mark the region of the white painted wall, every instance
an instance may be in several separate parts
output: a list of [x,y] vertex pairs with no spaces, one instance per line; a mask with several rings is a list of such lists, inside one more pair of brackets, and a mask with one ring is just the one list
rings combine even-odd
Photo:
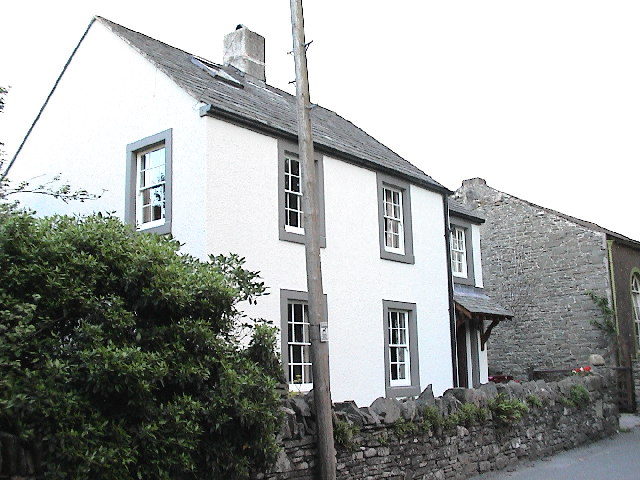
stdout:
[[92,26],[11,170],[10,178],[15,181],[37,177],[32,183],[37,184],[61,173],[63,183],[95,193],[106,190],[99,200],[66,204],[49,196],[21,195],[19,200],[35,209],[39,214],[113,212],[122,218],[124,213],[126,145],[169,128],[173,128],[173,234],[186,244],[187,250],[200,256],[205,255],[204,200],[206,188],[204,139],[205,124],[198,114],[199,104],[118,37],[96,20]]
[[473,260],[474,276],[475,286],[479,288],[483,288],[482,262],[481,255],[481,241],[480,234],[481,236],[480,226],[475,224],[471,225],[472,233],[472,244]]
[[478,345],[479,361],[480,383],[485,384],[483,383],[488,383],[488,362],[487,349],[489,345],[487,342],[483,351],[481,348],[481,341],[478,334]]
[[[111,211],[124,216],[126,145],[172,127],[173,131],[173,235],[184,244],[184,251],[205,259],[209,253],[237,253],[247,258],[247,268],[260,270],[270,293],[246,313],[280,323],[280,289],[307,291],[303,245],[278,240],[278,149],[274,138],[197,114],[200,105],[99,22],[94,23],[17,161],[11,176],[17,179],[62,173],[64,181],[96,193],[107,190],[100,200],[66,205],[46,197],[30,197],[23,200],[43,214]],[[328,301],[332,392],[334,401],[352,399],[365,406],[384,393],[383,299],[417,304],[421,388],[433,383],[434,393],[440,394],[452,384],[443,206],[442,196],[417,187],[411,186],[415,266],[379,259],[376,173],[332,158],[324,157],[327,248],[322,251],[324,283]]]
[[[328,305],[332,396],[335,401],[351,399],[365,405],[385,394],[384,361],[383,299],[415,303],[417,308],[421,380],[422,389],[431,382],[437,395],[452,384],[443,208],[441,195],[411,186],[411,204],[413,221],[415,266],[379,259],[376,173],[326,156],[324,156],[324,174],[327,246],[322,252],[323,283]],[[210,117],[207,123],[209,193],[207,200],[208,223],[212,226],[207,239],[208,249],[216,253],[234,252],[247,257],[249,267],[261,270],[266,284],[271,287],[271,295],[262,299],[250,314],[280,321],[280,289],[307,291],[303,245],[279,240],[278,227],[278,155],[276,139],[240,128]]]

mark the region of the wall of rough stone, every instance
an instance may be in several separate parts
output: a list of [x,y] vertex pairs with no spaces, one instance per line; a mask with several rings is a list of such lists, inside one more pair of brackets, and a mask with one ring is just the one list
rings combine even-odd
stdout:
[[[416,400],[377,399],[370,407],[358,408],[352,401],[335,404],[335,423],[352,433],[351,438],[337,445],[337,478],[345,480],[374,479],[385,478],[399,480],[419,479],[423,480],[464,479],[482,472],[502,469],[522,461],[541,457],[613,434],[617,430],[619,418],[615,397],[616,391],[614,374],[606,368],[595,375],[583,377],[568,377],[558,382],[541,381],[503,384],[486,384],[477,389],[452,389],[436,399],[428,389]],[[254,480],[284,480],[293,479],[316,480],[316,464],[313,435],[315,427],[309,397],[300,396],[287,399],[285,425],[282,432],[284,449],[273,472],[254,474]],[[434,408],[446,418],[460,411],[465,402],[485,409],[498,393],[529,404],[529,410],[519,422],[505,426],[489,414],[486,420],[472,424],[434,428],[425,422],[426,406]],[[568,403],[573,385],[581,385],[588,391],[589,399],[576,406]],[[532,398],[538,398],[539,404],[534,406]]]
[[503,373],[522,379],[527,378],[528,369],[574,368],[585,364],[590,353],[598,353],[608,358],[608,364],[614,364],[607,338],[589,322],[600,317],[600,311],[585,293],[589,291],[610,298],[606,243],[604,234],[571,221],[556,212],[535,205],[487,186],[483,179],[466,180],[454,195],[461,203],[484,214],[486,221],[481,228],[481,249],[486,293],[515,313],[514,319],[502,323],[492,331],[488,345],[489,373]]
[[[541,381],[503,384],[486,384],[476,389],[452,388],[436,399],[429,387],[419,398],[402,400],[379,398],[369,407],[358,408],[352,401],[334,404],[336,430],[341,429],[341,443],[337,443],[337,478],[343,480],[387,479],[400,480],[425,480],[464,479],[481,472],[503,469],[525,459],[530,460],[607,436],[615,432],[619,424],[614,373],[603,368],[594,375],[568,377],[558,382]],[[286,399],[283,406],[285,418],[280,436],[284,448],[276,465],[270,473],[255,473],[252,480],[316,480],[315,429],[311,395],[300,395]],[[12,435],[0,434],[0,478],[15,480],[36,480],[34,456]],[[488,407],[498,394],[527,403],[530,410],[517,423],[506,425],[499,423]],[[463,404],[472,404],[478,409],[486,409],[487,418],[470,423],[460,421],[445,423],[465,408]],[[574,385],[582,386],[588,393],[589,399],[570,405],[571,392]],[[427,410],[435,412],[445,425],[427,422]]]

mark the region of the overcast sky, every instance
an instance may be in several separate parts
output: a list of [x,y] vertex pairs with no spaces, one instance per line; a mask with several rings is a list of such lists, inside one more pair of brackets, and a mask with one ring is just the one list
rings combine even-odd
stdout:
[[[370,0],[304,0],[306,39],[313,42],[308,51],[311,100],[339,113],[454,191],[465,178],[482,177],[493,187],[535,203],[573,215],[640,240],[640,1],[545,0],[457,1],[450,0],[378,2]],[[289,1],[285,0],[183,1],[112,0],[56,1],[11,0],[0,6],[0,86],[11,86],[4,114],[0,115],[0,139],[11,157],[93,15],[98,15],[218,63],[222,61],[222,37],[241,23],[266,37],[267,82],[294,94],[290,81],[294,79]]]

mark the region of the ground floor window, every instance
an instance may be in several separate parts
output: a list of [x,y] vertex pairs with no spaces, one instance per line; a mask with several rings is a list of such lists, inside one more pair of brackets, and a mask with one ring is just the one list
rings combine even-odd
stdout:
[[[313,388],[310,328],[307,292],[281,289],[280,294],[281,320],[281,354],[285,377],[292,391],[307,391]],[[324,322],[327,322],[327,303],[325,294],[324,299]]]
[[309,335],[309,327],[308,306],[306,302],[296,301],[290,301],[287,306],[287,317],[288,373],[289,383],[298,384],[311,384],[312,380],[311,345]]
[[385,369],[386,393],[388,397],[397,397],[420,395],[418,351],[416,309],[416,305],[412,303],[383,300],[384,322],[385,356]]

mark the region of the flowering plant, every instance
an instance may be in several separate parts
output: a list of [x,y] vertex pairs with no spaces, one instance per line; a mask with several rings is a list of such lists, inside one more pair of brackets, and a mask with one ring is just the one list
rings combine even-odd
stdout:
[[586,366],[582,367],[576,368],[572,370],[572,375],[578,375],[583,376],[590,375],[592,374],[591,370],[591,366]]

